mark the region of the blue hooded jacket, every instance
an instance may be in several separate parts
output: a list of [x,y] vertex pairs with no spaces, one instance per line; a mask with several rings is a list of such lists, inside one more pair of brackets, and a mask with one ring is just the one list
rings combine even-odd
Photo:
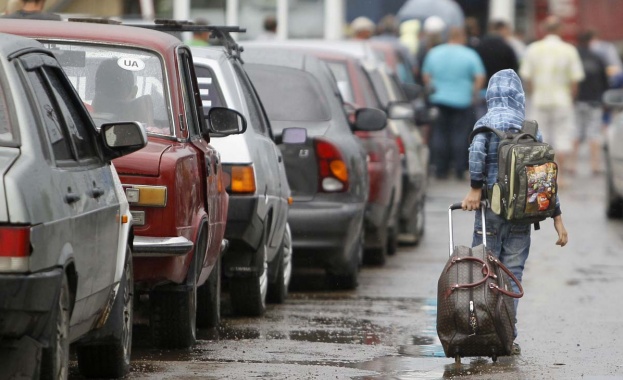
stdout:
[[[474,129],[483,126],[487,126],[502,131],[520,131],[525,117],[525,96],[520,78],[513,70],[507,69],[496,72],[490,79],[487,90],[486,97],[488,111],[481,119],[476,122]],[[499,138],[491,132],[477,134],[472,141],[469,150],[469,166],[472,188],[482,188],[485,184],[489,189],[497,182],[498,166],[498,152]],[[540,130],[537,134],[537,140],[542,141]],[[559,209],[558,196],[556,200],[557,208]],[[554,215],[560,214],[557,209]]]

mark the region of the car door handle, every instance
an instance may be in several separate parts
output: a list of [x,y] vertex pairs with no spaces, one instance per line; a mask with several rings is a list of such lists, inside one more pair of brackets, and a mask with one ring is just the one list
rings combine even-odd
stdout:
[[98,187],[94,187],[91,191],[91,197],[94,198],[98,198],[105,194],[105,190],[102,188]]
[[80,200],[81,196],[76,193],[70,192],[65,195],[65,202],[69,204],[72,204]]
[[283,160],[282,156],[280,154],[278,157],[278,162],[282,162]]

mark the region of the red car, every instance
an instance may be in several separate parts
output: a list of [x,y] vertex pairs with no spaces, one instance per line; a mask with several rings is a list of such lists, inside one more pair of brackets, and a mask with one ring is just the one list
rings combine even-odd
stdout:
[[143,122],[148,133],[148,146],[142,150],[114,161],[130,205],[134,221],[133,259],[135,292],[149,296],[149,319],[154,343],[161,347],[187,347],[195,342],[196,325],[215,326],[220,316],[218,301],[220,286],[219,256],[224,247],[223,238],[227,214],[228,198],[223,181],[219,153],[209,144],[210,132],[223,135],[242,132],[246,127],[245,119],[236,111],[216,107],[204,118],[190,50],[180,40],[166,33],[141,28],[80,22],[58,22],[15,20],[3,20],[0,26],[2,32],[36,38],[55,53],[97,125],[107,122],[129,120]]

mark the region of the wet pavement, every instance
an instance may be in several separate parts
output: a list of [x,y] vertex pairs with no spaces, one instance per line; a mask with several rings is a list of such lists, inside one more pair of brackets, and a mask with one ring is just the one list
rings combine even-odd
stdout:
[[[555,247],[556,235],[551,221],[541,223],[542,229],[533,233],[532,251],[524,274],[525,297],[519,303],[519,343],[522,348],[522,356],[499,358],[495,364],[488,358],[463,359],[462,365],[455,365],[453,359],[445,358],[435,330],[437,280],[448,253],[447,205],[462,198],[468,187],[467,181],[432,182],[428,191],[426,236],[418,247],[403,248],[382,267],[364,267],[360,275],[360,285],[356,291],[331,291],[324,289],[321,275],[307,274],[298,277],[288,300],[282,305],[269,305],[264,318],[241,318],[229,316],[227,302],[223,304],[224,319],[218,331],[199,330],[197,343],[192,349],[177,351],[157,350],[149,347],[146,326],[136,325],[130,379],[434,379],[456,378],[475,379],[623,379],[623,298],[620,293],[623,285],[623,221],[607,221],[604,210],[604,179],[581,171],[561,192],[562,208],[571,243],[565,248]],[[457,210],[455,238],[456,243],[469,243],[473,214]]]

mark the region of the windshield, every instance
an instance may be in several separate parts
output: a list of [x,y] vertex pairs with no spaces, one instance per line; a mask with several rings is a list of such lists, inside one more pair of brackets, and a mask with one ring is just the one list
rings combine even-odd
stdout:
[[164,84],[162,60],[156,54],[139,49],[98,45],[82,45],[66,43],[45,43],[46,46],[54,52],[67,75],[80,96],[98,127],[105,123],[120,121],[137,121],[143,123],[149,134],[173,135],[173,131]]
[[245,68],[259,94],[263,104],[271,121],[330,121],[330,113],[319,83],[311,74],[300,70],[282,67],[256,64],[246,64]]

